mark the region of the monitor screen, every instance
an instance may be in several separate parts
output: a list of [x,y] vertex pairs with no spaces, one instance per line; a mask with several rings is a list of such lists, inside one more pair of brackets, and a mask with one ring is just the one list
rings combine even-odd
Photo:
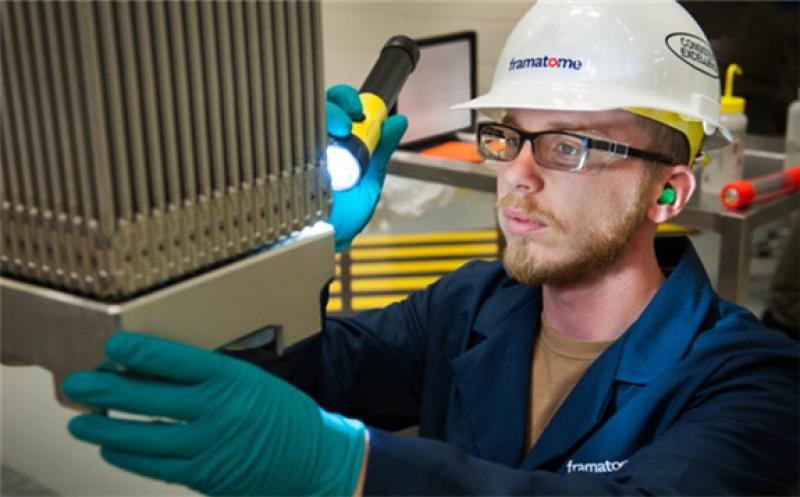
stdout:
[[409,126],[400,144],[407,145],[434,141],[438,138],[444,138],[458,131],[471,129],[473,125],[473,112],[469,110],[450,110],[451,106],[475,97],[475,46],[476,36],[474,31],[469,31],[417,40],[421,54],[417,66],[408,79],[398,97],[396,108],[397,112],[408,116]]

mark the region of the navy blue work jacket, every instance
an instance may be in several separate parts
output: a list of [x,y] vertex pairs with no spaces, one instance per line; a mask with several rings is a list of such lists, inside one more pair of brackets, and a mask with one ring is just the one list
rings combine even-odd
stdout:
[[[266,367],[311,394],[324,408],[363,420],[372,428],[364,494],[416,495],[431,494],[533,495],[618,494],[759,495],[787,493],[797,489],[799,444],[798,345],[778,333],[766,329],[746,310],[716,297],[695,251],[686,238],[657,240],[660,266],[671,269],[666,281],[636,322],[593,363],[561,406],[531,451],[524,447],[533,343],[538,330],[542,303],[542,289],[513,282],[498,262],[472,262],[398,304],[350,318],[328,318],[325,330]],[[419,424],[420,438],[394,435],[388,431]]]

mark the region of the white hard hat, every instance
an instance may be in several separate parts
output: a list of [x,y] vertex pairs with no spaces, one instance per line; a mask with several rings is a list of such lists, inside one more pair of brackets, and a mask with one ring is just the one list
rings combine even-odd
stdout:
[[719,71],[711,46],[702,30],[687,11],[674,0],[539,0],[515,26],[501,53],[490,92],[453,108],[476,109],[495,119],[507,109],[542,109],[588,111],[626,109],[671,126],[688,137],[691,159],[695,157],[704,136],[728,132],[719,128],[720,86]]

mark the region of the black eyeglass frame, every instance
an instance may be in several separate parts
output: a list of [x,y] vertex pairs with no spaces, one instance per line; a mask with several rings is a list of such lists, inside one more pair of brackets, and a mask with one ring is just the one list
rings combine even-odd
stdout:
[[[576,166],[571,169],[552,168],[552,169],[568,172],[576,172],[583,169],[591,149],[598,150],[625,158],[630,157],[635,157],[671,166],[677,162],[662,154],[641,150],[622,143],[597,139],[566,131],[550,130],[532,133],[525,132],[507,124],[492,122],[480,122],[477,127],[476,136],[479,153],[487,159],[496,160],[507,162],[515,159],[521,151],[526,141],[530,141],[533,150],[535,153],[535,140],[542,135],[554,134],[570,136],[581,140],[585,146],[585,152]],[[520,138],[520,143],[517,153],[514,157],[506,159],[500,159],[488,156],[481,151],[481,131],[490,126],[504,128],[511,130],[518,134]]]

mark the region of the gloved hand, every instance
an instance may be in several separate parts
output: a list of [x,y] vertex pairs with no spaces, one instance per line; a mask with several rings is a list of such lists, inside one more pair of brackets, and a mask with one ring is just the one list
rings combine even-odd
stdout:
[[[386,166],[391,155],[397,147],[408,125],[406,117],[402,115],[393,115],[385,120],[381,129],[381,138],[371,158],[367,172],[358,184],[349,190],[333,193],[333,205],[328,221],[334,227],[337,252],[347,249],[355,236],[366,226],[379,200],[386,173]],[[364,119],[363,109],[356,89],[346,85],[336,85],[327,90],[326,109],[328,134],[338,138],[343,138],[351,134],[352,122]]]
[[122,332],[112,336],[106,343],[106,352],[111,361],[124,367],[127,373],[108,371],[79,372],[67,377],[63,391],[74,401],[92,407],[170,418],[175,422],[121,420],[98,414],[78,415],[70,421],[68,429],[76,438],[100,445],[102,457],[111,464],[142,475],[188,486],[205,494],[220,495],[353,495],[360,471],[365,443],[365,428],[362,423],[321,409],[311,398],[282,380],[248,363],[212,352],[154,337]]

